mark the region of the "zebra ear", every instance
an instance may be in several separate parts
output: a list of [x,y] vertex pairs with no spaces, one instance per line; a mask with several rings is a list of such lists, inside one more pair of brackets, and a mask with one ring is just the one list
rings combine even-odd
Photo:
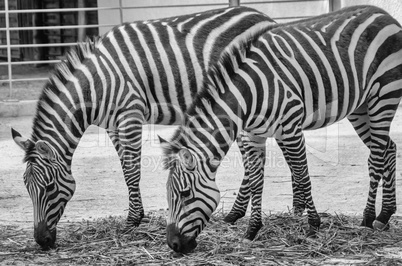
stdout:
[[170,145],[170,143],[158,135],[159,141],[162,147],[164,148],[168,145]]
[[194,169],[196,164],[194,156],[191,153],[188,149],[183,147],[183,148],[180,149],[179,154],[180,159],[183,163],[185,167],[189,170],[193,170]]
[[35,146],[34,142],[29,139],[24,137],[18,132],[12,128],[11,127],[11,131],[13,139],[17,145],[25,151],[27,151]]
[[175,143],[174,142],[170,142],[164,139],[158,135],[159,140],[161,147],[163,150],[165,155],[169,155],[178,153],[180,149],[180,147]]
[[35,146],[39,154],[43,157],[47,159],[51,160],[55,158],[55,155],[53,151],[47,142],[41,140],[36,142]]

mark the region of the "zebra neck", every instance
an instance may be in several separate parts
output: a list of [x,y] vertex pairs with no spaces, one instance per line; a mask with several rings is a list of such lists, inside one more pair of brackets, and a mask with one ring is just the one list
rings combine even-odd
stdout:
[[38,102],[36,115],[33,122],[32,141],[42,140],[47,142],[68,165],[71,165],[72,156],[81,138],[87,129],[94,121],[98,119],[98,101],[99,93],[94,90],[95,79],[88,83],[88,78],[82,78],[82,72],[76,72],[67,80],[59,79],[57,76],[53,76],[46,85]]
[[208,162],[209,169],[214,172],[229,150],[232,144],[237,137],[239,128],[232,119],[230,119],[226,113],[219,115],[211,111],[207,116],[201,111],[198,116],[191,116],[186,122],[186,126],[182,126],[181,130],[180,130],[183,141],[187,147],[194,151],[202,161]]

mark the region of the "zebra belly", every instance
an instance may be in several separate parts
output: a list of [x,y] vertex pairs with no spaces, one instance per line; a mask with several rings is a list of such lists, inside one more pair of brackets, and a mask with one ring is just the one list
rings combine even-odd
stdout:
[[148,111],[148,114],[146,114],[144,124],[149,124],[170,125],[180,125],[184,119],[185,114],[181,109],[180,104],[168,103],[152,103]]
[[361,106],[365,101],[366,96],[361,99],[347,109],[349,110],[344,111],[338,108],[337,101],[331,104],[332,108],[327,105],[315,111],[316,112],[306,114],[305,118],[302,124],[302,130],[313,130],[322,128],[327,127],[333,124],[342,120],[346,117],[351,114]]

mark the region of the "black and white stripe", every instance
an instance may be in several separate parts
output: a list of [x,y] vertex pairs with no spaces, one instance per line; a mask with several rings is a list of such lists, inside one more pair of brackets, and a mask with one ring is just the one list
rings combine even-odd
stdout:
[[[177,251],[188,251],[187,246],[196,247],[195,239],[219,203],[219,192],[215,183],[216,170],[231,145],[243,129],[254,143],[264,143],[267,136],[276,138],[284,152],[297,188],[301,191],[300,200],[307,209],[311,235],[320,226],[320,219],[315,208],[311,192],[303,130],[321,128],[347,117],[366,146],[370,149],[369,164],[370,183],[368,199],[362,224],[369,227],[384,228],[396,209],[395,186],[395,167],[396,147],[389,135],[390,125],[402,96],[402,29],[398,22],[381,9],[369,6],[357,6],[298,22],[274,26],[264,33],[225,53],[210,75],[209,81],[188,113],[188,118],[172,139],[172,143],[163,143],[169,160],[168,201],[169,205],[168,244]],[[249,182],[253,206],[248,235],[253,237],[261,225],[261,198],[263,174],[250,176]],[[375,205],[376,192],[380,178],[383,180],[383,199],[381,213],[376,218]],[[264,157],[264,150],[254,146],[248,156]],[[178,180],[186,180],[190,186],[186,188]],[[185,189],[187,197],[179,197]]]

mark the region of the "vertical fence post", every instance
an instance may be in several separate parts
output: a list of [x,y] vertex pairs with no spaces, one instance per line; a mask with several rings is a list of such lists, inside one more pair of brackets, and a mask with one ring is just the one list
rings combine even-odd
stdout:
[[342,7],[341,1],[339,0],[328,0],[329,4],[329,12],[337,11],[338,10]]
[[119,5],[120,19],[120,24],[123,24],[124,20],[123,22],[123,13],[122,0],[119,0]]
[[229,7],[240,6],[240,0],[229,0]]
[[10,26],[9,9],[9,5],[8,0],[5,0],[4,5],[5,3],[5,14],[6,34],[7,54],[7,60],[8,74],[9,92],[9,96],[8,100],[11,100],[12,98],[12,75],[11,56],[11,41]]
[[[86,17],[86,11],[84,11],[80,10],[79,12],[78,10],[78,25],[85,25],[87,24]],[[79,29],[78,27],[78,36],[77,41],[80,42],[84,42],[86,38],[86,28],[84,28],[80,27]],[[77,6],[79,9],[87,7],[85,5],[85,1],[83,0],[78,0],[78,2]]]

